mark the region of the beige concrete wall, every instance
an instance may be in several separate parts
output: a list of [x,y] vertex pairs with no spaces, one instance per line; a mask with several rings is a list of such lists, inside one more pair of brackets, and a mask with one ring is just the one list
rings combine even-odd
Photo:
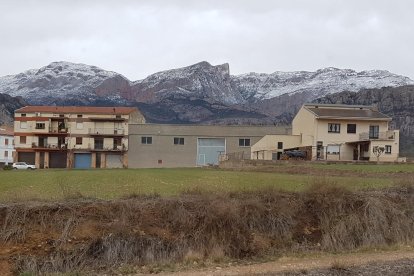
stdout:
[[[395,162],[398,160],[399,156],[399,142],[398,144],[399,139],[395,141],[385,140],[375,140],[371,141],[369,151],[370,157],[370,161],[391,162]],[[387,146],[391,146],[391,154],[383,153],[377,159],[377,157],[373,152],[373,148],[376,146],[383,147]],[[399,131],[396,131],[398,136],[399,136]]]
[[[301,135],[266,135],[253,145],[251,149],[251,159],[272,160],[272,152],[283,152],[284,149],[287,149],[299,147],[301,144]],[[283,148],[278,150],[277,146],[278,142],[283,142]]]
[[[239,147],[239,139],[250,139],[250,144],[252,145],[258,142],[261,138],[267,134],[274,134],[278,133],[285,134],[291,131],[283,127],[263,126],[219,126],[185,125],[144,124],[131,124],[129,128],[129,140],[128,163],[130,168],[143,167],[194,167],[197,163],[197,144],[198,138],[224,138],[226,142],[226,153],[244,152],[245,158],[250,158],[251,152],[251,147]],[[141,137],[148,136],[152,137],[152,145],[141,144]],[[184,138],[184,145],[174,145],[174,137],[180,137]],[[162,160],[160,164],[158,160]]]
[[314,114],[305,108],[303,106],[298,112],[294,118],[292,122],[292,135],[301,135],[301,146],[313,146],[317,144],[315,138],[317,131],[316,126],[317,128],[317,122]]
[[[325,153],[323,158],[327,158],[329,160],[353,160],[353,156],[354,146],[345,143],[349,142],[355,142],[360,141],[360,134],[369,132],[369,127],[372,125],[379,125],[379,132],[388,132],[388,121],[356,120],[345,119],[341,120],[327,119],[318,119],[316,126],[317,133],[316,134],[316,141],[322,141],[324,147],[331,145],[340,145],[340,155],[328,155]],[[329,123],[340,124],[340,133],[328,133],[328,127]],[[356,124],[356,133],[347,133],[347,124]],[[316,158],[316,149],[313,154],[313,159]]]
[[[388,121],[373,121],[351,120],[339,120],[317,119],[317,141],[323,141],[324,145],[331,144],[341,144],[346,142],[350,142],[359,141],[361,133],[369,133],[369,125],[379,125],[379,132],[384,132],[388,131]],[[340,133],[328,133],[328,124],[330,123],[341,124]],[[347,124],[356,124],[356,133],[354,134],[347,133]]]

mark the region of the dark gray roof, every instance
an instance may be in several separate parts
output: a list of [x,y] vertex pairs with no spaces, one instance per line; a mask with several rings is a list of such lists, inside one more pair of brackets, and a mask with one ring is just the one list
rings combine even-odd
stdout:
[[306,106],[307,109],[315,114],[320,118],[350,118],[369,119],[390,120],[390,117],[378,111],[371,108],[354,107],[342,108],[338,107],[338,108],[332,107],[334,108],[330,108],[318,107],[320,108]]

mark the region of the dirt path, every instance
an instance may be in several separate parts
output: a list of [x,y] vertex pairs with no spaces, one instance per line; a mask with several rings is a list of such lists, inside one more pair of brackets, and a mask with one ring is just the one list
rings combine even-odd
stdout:
[[226,275],[224,276],[241,275],[258,275],[277,274],[287,272],[307,271],[311,270],[335,267],[339,267],[362,266],[373,262],[377,263],[398,261],[404,259],[414,260],[414,251],[394,251],[392,252],[366,253],[359,253],[335,255],[328,255],[316,257],[295,258],[291,257],[289,258],[285,257],[273,262],[257,264],[226,267],[217,267],[205,270],[193,271],[184,271],[173,273],[162,273],[158,275],[169,275],[192,276],[192,275],[203,276]]

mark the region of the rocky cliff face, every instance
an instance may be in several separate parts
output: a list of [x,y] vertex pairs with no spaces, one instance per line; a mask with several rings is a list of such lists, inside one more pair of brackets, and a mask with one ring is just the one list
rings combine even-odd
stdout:
[[117,73],[103,70],[95,66],[65,62],[54,62],[42,68],[30,70],[16,75],[0,77],[0,93],[23,97],[30,104],[69,105],[131,105],[140,107],[149,121],[159,122],[202,123],[266,123],[273,124],[283,122],[288,122],[302,104],[328,94],[344,91],[358,91],[363,88],[380,88],[386,86],[395,87],[414,83],[410,78],[379,70],[357,72],[349,69],[326,68],[313,72],[300,71],[296,72],[277,72],[270,74],[251,73],[237,76],[231,75],[228,64],[213,66],[206,62],[202,62],[186,67],[155,73],[142,80],[132,81]]
[[0,125],[11,125],[13,122],[14,110],[15,110],[28,104],[20,97],[12,97],[8,95],[4,94],[0,94]]
[[[104,70],[94,66],[64,62],[54,62],[44,67],[26,71],[17,75],[0,77],[0,93],[9,94],[0,96],[0,122],[11,122],[14,109],[26,104],[26,100],[29,104],[66,105],[91,105],[100,106],[117,105],[136,106],[140,108],[149,122],[168,123],[241,124],[289,124],[299,108],[303,103],[316,100],[320,102],[354,104],[377,104],[381,111],[393,117],[393,125],[401,130],[404,141],[414,141],[414,120],[413,81],[406,77],[393,74],[387,71],[377,70],[357,72],[349,69],[326,68],[312,72],[301,71],[295,72],[277,72],[270,74],[251,73],[237,76],[231,75],[228,64],[213,66],[206,62],[201,62],[187,67],[155,73],[142,80],[132,81],[117,73]],[[409,143],[404,142],[406,147],[410,147]]]
[[142,80],[132,82],[118,73],[103,70],[95,66],[65,62],[54,62],[39,69],[33,69],[16,75],[0,77],[0,93],[23,97],[33,104],[48,104],[59,99],[82,99],[86,102],[94,101],[98,98],[112,101],[125,100],[150,104],[183,97],[190,99],[200,99],[207,102],[229,105],[239,105],[257,103],[282,96],[299,94],[307,100],[311,100],[329,94],[344,91],[351,91],[356,92],[364,88],[396,87],[414,83],[410,78],[393,74],[387,71],[375,70],[358,72],[348,69],[327,68],[311,72],[302,71],[294,72],[277,72],[270,74],[251,73],[237,76],[230,75],[229,64],[213,66],[206,62],[202,62],[186,67],[155,73]]

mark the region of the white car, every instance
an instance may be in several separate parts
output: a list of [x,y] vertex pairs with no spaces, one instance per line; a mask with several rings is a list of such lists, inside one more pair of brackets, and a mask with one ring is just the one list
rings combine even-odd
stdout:
[[12,167],[14,168],[12,169],[27,169],[31,170],[36,169],[35,165],[31,165],[26,163],[27,162],[16,162],[18,163],[13,163]]

